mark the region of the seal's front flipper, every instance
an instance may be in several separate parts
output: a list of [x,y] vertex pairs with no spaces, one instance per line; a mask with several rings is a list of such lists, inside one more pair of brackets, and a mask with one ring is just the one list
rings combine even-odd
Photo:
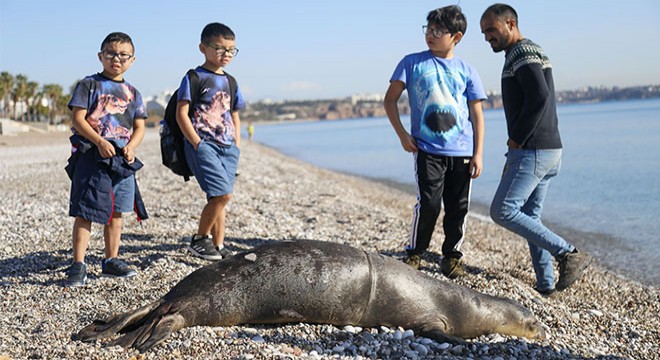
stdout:
[[416,331],[416,334],[420,336],[429,338],[441,343],[464,344],[468,343],[466,341],[458,337],[454,336],[448,335],[439,329],[423,329]]
[[72,338],[83,341],[90,341],[109,337],[118,333],[128,331],[136,326],[141,326],[147,316],[153,310],[159,306],[162,302],[162,300],[158,300],[131,312],[116,315],[106,320],[96,320],[89,325],[82,329],[76,334]]

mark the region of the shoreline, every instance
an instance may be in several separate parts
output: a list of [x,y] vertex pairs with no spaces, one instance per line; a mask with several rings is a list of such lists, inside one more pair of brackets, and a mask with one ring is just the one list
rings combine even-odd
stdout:
[[[151,218],[138,225],[133,216],[125,216],[120,256],[139,272],[131,281],[99,277],[103,249],[102,228],[94,224],[87,259],[90,282],[82,288],[68,289],[62,287],[63,273],[71,260],[70,242],[72,219],[67,216],[69,181],[63,169],[68,155],[68,133],[26,138],[4,145],[0,136],[0,187],[4,205],[0,212],[0,285],[3,295],[0,301],[0,358],[128,359],[137,352],[116,347],[104,347],[102,342],[82,343],[69,337],[92,320],[133,309],[160,297],[183,277],[208,262],[189,256],[181,239],[195,230],[204,197],[194,180],[186,183],[161,165],[157,130],[148,130],[137,156],[146,164],[139,174],[140,189]],[[328,325],[298,324],[267,326],[197,327],[179,330],[143,358],[330,359],[399,358],[412,349],[409,344],[424,345],[428,353],[418,358],[474,358],[617,359],[656,359],[660,335],[660,290],[621,278],[599,265],[593,265],[586,277],[554,298],[542,298],[532,289],[534,276],[525,243],[491,222],[477,220],[470,222],[464,247],[468,275],[454,282],[493,295],[513,299],[526,307],[551,329],[552,338],[540,342],[496,335],[469,340],[466,346],[438,344],[416,337],[397,339],[395,329],[364,329],[354,332]],[[270,148],[246,141],[243,146],[234,197],[228,208],[226,244],[231,251],[242,251],[264,242],[306,238],[344,243],[397,258],[403,256],[403,243],[407,240],[413,195],[380,182],[321,169],[283,155]],[[441,279],[438,262],[441,236],[434,236],[421,271]]]
[[[70,132],[55,132],[45,133],[31,132],[8,136],[0,136],[0,150],[4,146],[10,147],[44,145],[68,143]],[[585,243],[601,241],[607,243],[609,247],[615,244],[622,244],[622,240],[611,235],[602,233],[581,231],[577,229],[550,221],[545,221],[552,230],[561,236],[567,238],[571,237],[577,239],[575,244],[581,249]],[[613,259],[608,261],[597,256],[595,259],[599,264],[625,280],[634,282],[644,286],[659,288],[660,284],[655,283],[651,280],[645,278],[642,270],[624,272],[620,266],[620,259]],[[415,197],[416,193],[413,185],[382,178],[364,176],[345,172],[335,172],[379,183]],[[484,221],[494,224],[488,215],[488,204],[472,200],[469,216],[476,217],[478,221]],[[283,156],[288,157],[277,149],[268,145],[255,142],[260,146],[265,147]],[[323,120],[299,120],[296,122],[317,122]],[[159,129],[148,129],[148,131],[156,131]],[[413,203],[409,206],[412,210]],[[245,143],[249,142],[244,138]],[[314,167],[315,165],[307,164]]]
[[[619,247],[626,241],[610,234],[596,232],[584,231],[552,221],[543,221],[555,233],[564,238],[571,238],[572,244],[581,249],[591,252],[591,249],[585,249],[588,247],[592,248],[601,247],[602,243],[608,244],[603,248],[610,249],[614,246]],[[655,282],[651,279],[645,277],[644,271],[640,269],[630,269],[626,272],[620,265],[622,259],[612,259],[608,261],[602,258],[602,255],[594,258],[599,264],[618,276],[624,280],[633,282],[646,287],[660,288],[660,283]],[[334,171],[349,176],[353,176],[380,183],[397,190],[409,194],[414,197],[416,194],[415,186],[397,181],[375,177],[364,176],[348,172]],[[478,221],[486,222],[495,225],[488,213],[490,204],[478,201],[471,200],[468,216],[474,218]],[[265,144],[259,144],[279,153],[278,149]],[[410,204],[411,211],[414,204]],[[440,228],[435,231],[442,231]]]

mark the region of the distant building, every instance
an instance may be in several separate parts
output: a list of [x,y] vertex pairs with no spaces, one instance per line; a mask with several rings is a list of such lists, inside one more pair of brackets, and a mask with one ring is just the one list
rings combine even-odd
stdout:
[[364,94],[355,94],[350,97],[351,103],[352,105],[356,105],[359,102],[383,102],[386,94],[378,93],[365,94],[367,93]]
[[297,117],[295,113],[286,113],[284,114],[280,114],[275,117],[275,119],[279,121],[290,120],[295,120]]
[[172,90],[165,90],[161,94],[148,98],[145,104],[146,104],[147,110],[149,114],[160,116],[164,115],[165,109],[169,100],[175,91]]
[[283,104],[287,101],[281,100],[275,100],[268,98],[264,98],[264,99],[254,102],[266,105],[272,105]]

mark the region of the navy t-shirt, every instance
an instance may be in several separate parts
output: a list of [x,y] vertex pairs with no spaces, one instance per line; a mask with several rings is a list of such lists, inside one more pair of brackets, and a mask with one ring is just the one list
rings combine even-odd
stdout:
[[[86,119],[93,129],[102,137],[109,140],[114,139],[121,143],[126,143],[130,140],[131,132],[135,119],[146,119],[148,114],[139,91],[125,81],[115,81],[98,74],[94,74],[79,81],[74,90],[68,108],[79,107],[87,110]],[[72,128],[73,133],[77,134],[76,130]]]
[[[226,75],[213,73],[201,67],[195,69],[199,77],[199,89],[192,113],[191,120],[194,127],[201,139],[211,141],[228,146],[234,143],[237,129],[235,129],[234,123],[231,115],[231,111],[243,109],[246,105],[240,89],[237,84],[236,95],[236,100],[234,108],[230,109],[231,103],[231,99],[228,79]],[[177,101],[191,101],[190,84],[187,74],[183,79],[179,88]]]

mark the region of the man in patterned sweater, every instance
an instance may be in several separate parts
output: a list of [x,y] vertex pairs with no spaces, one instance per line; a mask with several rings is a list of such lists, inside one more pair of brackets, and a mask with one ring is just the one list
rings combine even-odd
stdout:
[[[559,134],[551,63],[540,46],[522,36],[518,27],[517,13],[510,5],[494,4],[484,11],[480,23],[482,32],[495,53],[505,50],[505,61],[502,74],[502,96],[508,131],[508,147],[507,158],[502,177],[491,206],[490,215],[496,223],[521,236],[527,240],[536,276],[536,290],[543,295],[549,296],[557,290],[564,290],[581,277],[591,261],[590,257],[544,226],[541,221],[542,206],[551,178],[559,173],[563,146]],[[552,257],[559,262],[559,280],[555,286]]]

